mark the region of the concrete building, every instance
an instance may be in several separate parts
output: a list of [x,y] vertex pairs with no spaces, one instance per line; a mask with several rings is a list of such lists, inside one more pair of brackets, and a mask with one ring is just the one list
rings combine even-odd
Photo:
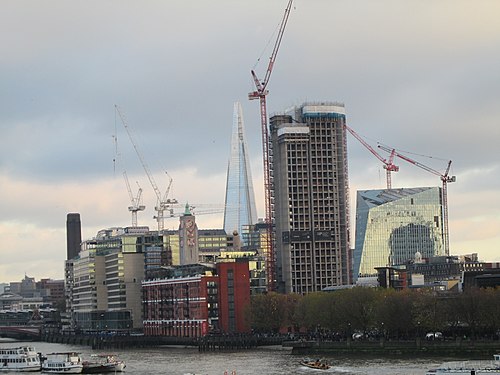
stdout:
[[228,234],[222,229],[198,229],[198,236],[199,262],[204,263],[215,263],[220,256],[221,252],[225,250],[231,246],[232,237]]
[[190,211],[189,206],[187,203],[186,206],[185,213],[180,218],[179,233],[180,265],[197,264],[199,260],[198,229],[194,215]]
[[418,253],[414,260],[409,261],[405,264],[382,267],[377,267],[378,277],[378,285],[385,288],[393,288],[397,289],[412,288],[430,288],[438,292],[450,292],[455,293],[460,292],[468,288],[479,287],[495,287],[500,285],[500,264],[496,263],[479,261],[476,253],[471,256],[440,256],[428,258],[422,258]]
[[73,271],[73,259],[78,257],[82,240],[81,237],[81,222],[79,213],[67,213],[66,228],[67,252],[65,266],[65,298],[66,312],[72,315],[72,297],[74,284]]
[[417,252],[421,258],[428,258],[444,255],[443,218],[443,209],[441,199],[441,187],[423,187],[419,188],[391,189],[358,191],[357,197],[356,220],[356,234],[353,270],[354,281],[360,278],[377,276],[376,267],[388,267],[403,264],[414,259]]
[[64,311],[65,301],[65,287],[64,280],[42,279],[37,283],[37,289],[44,291],[42,294],[45,302],[52,307],[60,309],[60,311]]
[[272,158],[271,170],[273,178],[274,217],[275,227],[277,284],[279,291],[301,293],[320,291],[325,287],[346,284],[349,278],[347,265],[350,240],[349,235],[349,208],[347,152],[344,105],[339,103],[307,103],[290,111],[286,114],[273,116],[270,120],[270,134]]
[[257,222],[257,215],[253,185],[249,158],[249,150],[246,142],[242,110],[240,102],[235,102],[234,107],[230,157],[228,165],[226,187],[224,217],[224,229],[229,235],[235,231],[242,234],[242,227],[246,225],[250,225]]
[[[228,236],[223,229],[197,229],[196,231],[197,237],[198,259],[195,263],[215,263],[216,259],[220,256],[220,252],[231,245],[231,236]],[[179,230],[165,230],[163,233],[164,242],[169,254],[171,255],[171,265],[181,265],[181,235],[188,232],[182,232]]]
[[157,236],[157,232],[150,232],[147,227],[131,227],[129,228],[113,228],[100,231],[94,239],[84,241],[79,256],[73,260],[73,289],[71,307],[74,319],[78,327],[83,330],[105,329],[121,330],[142,328],[142,302],[141,283],[147,271],[167,265],[160,262],[170,257],[157,254],[157,248],[164,248],[163,237]]

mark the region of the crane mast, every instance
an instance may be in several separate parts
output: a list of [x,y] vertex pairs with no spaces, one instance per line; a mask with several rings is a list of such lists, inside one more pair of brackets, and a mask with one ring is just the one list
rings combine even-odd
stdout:
[[384,164],[383,167],[386,171],[386,181],[387,189],[392,189],[392,183],[391,172],[399,172],[399,166],[395,165],[393,162],[395,154],[395,150],[392,150],[388,160],[384,158],[370,145],[358,134],[351,128],[346,124],[344,124],[345,128],[366,148],[379,160]]
[[131,213],[132,217],[132,226],[135,227],[138,225],[137,212],[145,210],[145,206],[141,204],[142,190],[138,182],[136,182],[138,186],[138,192],[136,196],[133,195],[128,178],[126,171],[123,171],[123,175],[129,195],[131,202],[131,206],[128,207],[128,209]]
[[449,176],[449,172],[451,167],[452,160],[448,161],[447,167],[444,173],[442,173],[430,167],[408,157],[386,146],[379,144],[378,147],[387,152],[393,153],[398,157],[424,170],[437,176],[441,178],[442,184],[442,193],[441,200],[442,198],[443,216],[443,235],[445,255],[449,256],[449,234],[448,213],[447,190],[447,184],[451,182],[456,182],[456,176]]
[[[129,196],[131,204],[128,208],[132,215],[132,226],[135,227],[138,225],[137,212],[145,210],[145,206],[141,204],[142,189],[137,181],[136,182],[138,186],[138,192],[136,197],[133,195],[125,168],[123,168],[122,176],[123,175],[126,186]],[[113,135],[114,142],[115,146],[115,157],[114,162],[118,161],[121,165],[121,156],[118,150],[118,138],[116,132],[116,119],[115,121],[115,135]]]
[[288,19],[290,12],[293,0],[289,0],[283,17],[268,65],[264,79],[260,80],[257,76],[254,70],[250,70],[253,78],[256,90],[248,94],[249,100],[259,99],[262,138],[263,156],[264,189],[265,199],[265,220],[267,232],[267,240],[264,245],[264,249],[266,260],[266,270],[268,286],[268,290],[275,290],[275,278],[276,280],[275,269],[276,255],[274,250],[273,211],[273,205],[271,191],[270,156],[266,98],[269,92],[267,87],[274,65]]
[[173,180],[168,174],[169,173],[165,172],[169,178],[169,183],[165,193],[163,197],[155,181],[153,176],[142,155],[132,135],[126,120],[125,120],[124,116],[117,105],[114,106],[117,112],[133,146],[154,191],[157,198],[157,203],[155,207],[157,214],[154,218],[157,220],[158,228],[159,232],[163,231],[164,227],[164,212],[169,209],[170,205],[178,202],[174,199],[169,199],[168,197]]

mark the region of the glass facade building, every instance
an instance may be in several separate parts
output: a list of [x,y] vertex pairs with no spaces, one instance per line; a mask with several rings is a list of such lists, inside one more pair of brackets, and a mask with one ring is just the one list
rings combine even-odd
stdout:
[[360,277],[369,277],[378,275],[375,267],[393,266],[405,263],[415,258],[417,252],[424,258],[444,255],[443,216],[443,209],[441,197],[441,187],[422,187],[420,188],[410,188],[358,191],[357,196],[355,245],[353,271],[354,281]]
[[250,166],[248,151],[248,147],[246,142],[241,104],[237,101],[234,105],[230,158],[228,164],[226,188],[224,219],[224,229],[230,236],[235,230],[242,234],[242,226],[253,224],[257,222],[257,217],[255,199]]

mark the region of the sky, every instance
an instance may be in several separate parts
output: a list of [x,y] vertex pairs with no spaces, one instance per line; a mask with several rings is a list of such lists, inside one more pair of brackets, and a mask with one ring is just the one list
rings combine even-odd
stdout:
[[[24,277],[63,279],[66,253],[66,213],[80,212],[83,239],[93,238],[99,229],[131,225],[130,199],[122,173],[126,171],[134,196],[140,185],[146,210],[138,214],[138,224],[156,228],[154,216],[155,194],[115,108],[117,104],[160,191],[165,193],[171,176],[170,198],[199,207],[197,221],[200,228],[221,228],[227,164],[229,156],[234,101],[242,103],[259,217],[264,215],[260,120],[258,102],[246,99],[254,88],[250,70],[263,78],[287,0],[153,0],[149,1],[105,0],[67,1],[3,0],[0,10],[0,282],[20,281]],[[376,149],[377,142],[412,153],[410,157],[442,173],[452,159],[451,173],[457,181],[448,185],[450,253],[455,255],[477,253],[482,261],[500,261],[500,67],[500,1],[490,0],[295,0],[268,87],[267,107],[271,115],[308,101],[337,101],[345,104],[348,125]],[[351,212],[355,210],[356,190],[385,188],[385,171],[380,162],[349,134],[348,143]],[[439,177],[396,158],[400,171],[392,175],[393,187],[440,186]],[[165,228],[178,228],[177,217],[165,221]]]

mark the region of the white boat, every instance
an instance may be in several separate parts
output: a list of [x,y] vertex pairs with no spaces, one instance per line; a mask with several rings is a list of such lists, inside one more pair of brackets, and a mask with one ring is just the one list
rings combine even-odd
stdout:
[[117,359],[117,357],[113,354],[92,354],[89,360],[83,360],[83,373],[97,373],[114,372],[122,372],[126,366],[123,361]]
[[476,361],[448,362],[443,364],[438,368],[432,369],[427,371],[426,375],[437,375],[441,374],[448,375],[465,375],[463,374],[472,375],[495,374],[500,374],[500,354],[494,354],[494,361]]
[[60,353],[51,353],[46,355],[46,359],[42,363],[41,369],[44,373],[67,374],[82,373],[83,367],[82,360],[79,353],[73,352],[62,352]]
[[39,356],[33,347],[26,346],[21,347],[11,348],[0,348],[0,372],[29,372],[40,371],[41,365]]

